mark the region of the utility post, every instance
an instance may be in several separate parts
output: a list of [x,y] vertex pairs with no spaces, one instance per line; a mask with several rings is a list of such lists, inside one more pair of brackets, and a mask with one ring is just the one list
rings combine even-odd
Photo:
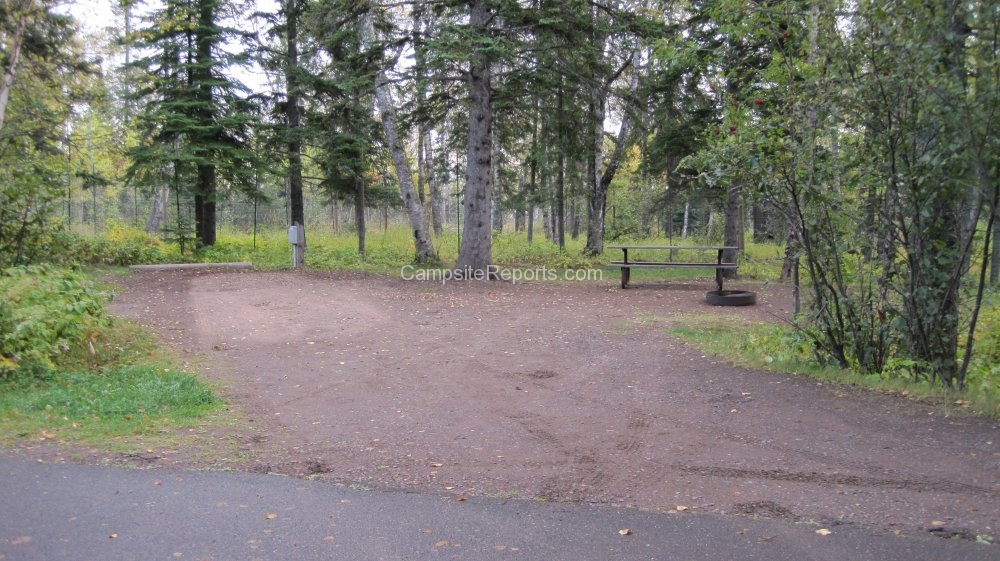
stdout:
[[305,237],[304,226],[300,223],[296,222],[288,229],[288,240],[292,247],[292,269],[302,267],[304,263],[305,243]]

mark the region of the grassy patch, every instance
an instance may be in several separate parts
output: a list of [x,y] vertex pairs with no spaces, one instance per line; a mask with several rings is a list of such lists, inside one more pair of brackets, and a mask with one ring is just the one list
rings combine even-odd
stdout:
[[905,378],[892,371],[877,375],[861,375],[853,371],[819,363],[812,351],[812,343],[805,335],[791,325],[766,323],[734,323],[716,314],[711,315],[690,315],[673,319],[666,332],[696,346],[704,352],[722,357],[739,366],[805,376],[828,383],[862,387],[878,392],[895,394],[939,406],[946,412],[963,411],[1000,418],[1000,398],[989,384],[969,385],[968,391],[960,394],[922,380]]
[[0,440],[8,442],[21,438],[100,444],[117,437],[168,434],[179,428],[195,426],[202,421],[204,415],[217,409],[221,404],[207,385],[191,375],[166,368],[146,365],[114,367],[103,372],[58,372],[36,377],[14,376],[4,380],[0,386]]
[[[0,366],[0,444],[15,445],[44,442],[72,446],[84,445],[114,452],[173,447],[189,435],[189,427],[222,426],[231,419],[209,385],[179,368],[177,359],[161,347],[155,335],[129,321],[111,318],[103,313],[104,295],[79,273],[40,269],[21,272],[29,291],[18,290],[19,284],[4,289],[12,327],[1,330],[7,342],[17,341]],[[69,320],[74,326],[71,330],[63,324]]]

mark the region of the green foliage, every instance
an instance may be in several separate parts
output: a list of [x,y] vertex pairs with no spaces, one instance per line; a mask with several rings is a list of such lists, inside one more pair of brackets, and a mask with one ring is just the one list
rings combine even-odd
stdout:
[[[32,352],[22,354],[32,362],[23,361],[15,371],[2,366],[10,362],[5,352],[0,358],[0,442],[20,439],[87,442],[100,447],[134,447],[129,438],[141,436],[141,450],[162,444],[176,446],[171,437],[176,429],[214,421],[207,415],[222,408],[209,386],[192,375],[171,367],[175,360],[162,352],[153,334],[127,321],[107,318],[98,312],[102,300],[80,274],[45,268],[33,267],[1,277],[0,335],[8,335],[6,320],[10,309],[31,333]],[[52,349],[51,340],[59,329],[66,343],[58,343]],[[57,354],[53,357],[34,358],[47,348]],[[77,344],[70,343],[74,329],[80,333]],[[16,305],[7,306],[9,296],[17,297]],[[49,303],[28,302],[47,296]],[[0,342],[0,351],[9,342],[6,338]],[[47,313],[48,319],[38,317],[38,313]],[[77,326],[65,323],[76,318]]]
[[[398,275],[402,266],[414,263],[414,242],[408,228],[393,225],[386,231],[368,233],[368,249],[364,258],[357,254],[357,237],[352,233],[309,232],[306,263],[309,268],[325,270],[352,270],[391,275]],[[583,240],[569,240],[565,251],[560,251],[557,245],[539,236],[529,245],[525,233],[504,233],[493,238],[494,259],[497,266],[524,268],[542,266],[558,269],[583,269],[604,266],[604,258],[589,258],[583,255]],[[250,261],[259,269],[286,269],[290,263],[290,250],[284,230],[270,230],[258,234],[255,249],[250,235],[222,231],[215,247],[203,249],[193,256],[194,260],[209,262],[234,261]],[[453,264],[457,258],[458,248],[457,235],[453,230],[434,240],[441,263]]]
[[68,270],[62,270],[44,266],[28,266],[5,269],[0,274],[0,374],[23,370],[32,371],[43,371],[55,368],[60,357],[75,347],[93,344],[100,328],[107,325],[103,307],[104,298],[82,274]]
[[0,18],[0,36],[5,50],[0,54],[0,66],[6,73],[8,40],[15,24],[23,14],[18,14],[19,9],[28,9],[26,35],[21,53],[22,59],[11,84],[0,85],[10,96],[0,124],[0,268],[42,261],[46,256],[45,237],[59,227],[59,204],[72,171],[66,153],[66,126],[71,118],[71,106],[90,93],[88,80],[93,69],[85,63],[81,45],[75,40],[73,20],[54,13],[54,2],[46,2],[17,3],[6,6],[11,12]]
[[845,371],[828,367],[817,360],[812,338],[807,332],[787,324],[756,323],[734,326],[732,322],[714,315],[710,317],[692,315],[678,318],[675,325],[668,328],[668,332],[697,345],[704,351],[724,357],[742,366],[784,372],[795,372],[826,376],[838,370],[842,375],[850,375]]
[[86,266],[103,265],[122,266],[176,262],[180,261],[180,254],[177,246],[165,242],[142,231],[111,222],[102,236],[88,236],[65,231],[56,232],[47,237],[47,258],[50,263],[66,266]]
[[168,243],[177,244],[179,251],[182,256],[191,249],[196,248],[196,242],[195,225],[182,214],[177,216],[175,221],[166,223],[161,230],[163,235],[163,239]]
[[[216,240],[216,204],[219,180],[251,196],[255,194],[255,172],[262,164],[250,141],[252,128],[259,120],[254,103],[243,95],[243,86],[231,76],[232,68],[244,61],[246,56],[222,45],[235,46],[244,34],[220,24],[227,5],[222,0],[199,0],[192,2],[169,0],[150,15],[148,25],[125,39],[146,56],[132,62],[133,70],[142,71],[143,77],[133,97],[142,104],[135,121],[142,132],[141,142],[129,150],[132,161],[128,176],[150,188],[168,184],[175,190],[183,190],[194,198],[196,235],[201,244],[211,246]],[[187,227],[180,223],[175,234],[186,240]]]
[[142,448],[153,446],[149,436],[159,436],[173,429],[195,425],[220,406],[220,402],[208,386],[193,375],[157,366],[116,366],[101,372],[53,372],[43,378],[15,375],[0,379],[0,439],[9,440],[20,438],[91,441],[100,446],[109,446],[109,440],[137,435],[147,435]]
[[970,371],[967,392],[958,401],[954,392],[935,386],[929,378],[927,366],[911,359],[891,358],[882,372],[859,376],[855,370],[840,368],[822,361],[815,343],[816,334],[808,332],[811,328],[803,328],[788,324],[757,323],[736,325],[717,314],[710,316],[694,315],[672,318],[667,332],[697,346],[705,352],[724,357],[737,365],[805,376],[837,384],[857,386],[923,400],[951,410],[956,408],[1000,418],[1000,344],[1000,306],[993,305],[985,315],[989,318],[983,325],[977,342],[983,345],[984,353],[977,355],[976,364]]
[[[704,190],[735,185],[755,185],[754,197],[770,202],[790,221],[793,250],[803,256],[811,291],[805,318],[818,351],[830,361],[864,375],[934,379],[949,387],[962,388],[965,374],[958,355],[967,314],[962,313],[977,278],[967,274],[983,202],[977,180],[992,184],[996,168],[990,147],[995,133],[987,126],[1000,103],[996,88],[971,87],[968,67],[995,68],[997,13],[979,2],[938,7],[906,0],[860,2],[852,16],[852,34],[846,35],[838,2],[816,4],[807,12],[796,2],[776,2],[767,10],[750,10],[745,3],[719,0],[709,12],[722,47],[712,51],[721,67],[714,84],[720,98],[719,122],[706,127],[704,148],[681,164],[696,173],[695,181]],[[973,25],[981,26],[983,40],[974,32]],[[992,69],[980,81],[994,80]]]
[[967,384],[971,394],[991,399],[991,404],[995,414],[1000,415],[1000,296],[994,295],[990,302],[986,303],[979,318],[974,344],[977,350],[970,366]]

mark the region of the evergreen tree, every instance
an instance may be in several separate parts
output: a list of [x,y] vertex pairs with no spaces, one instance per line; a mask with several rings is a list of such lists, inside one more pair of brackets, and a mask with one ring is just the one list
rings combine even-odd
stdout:
[[196,237],[200,245],[213,246],[216,238],[216,201],[220,195],[218,182],[220,177],[233,188],[251,191],[252,173],[259,160],[250,148],[250,138],[258,117],[244,96],[245,88],[229,75],[234,67],[244,61],[245,56],[230,54],[224,44],[240,35],[239,31],[221,26],[222,0],[166,0],[162,8],[152,13],[145,26],[132,36],[136,46],[153,53],[132,63],[145,73],[136,94],[142,105],[137,120],[144,139],[131,153],[133,161],[129,174],[151,185],[169,177],[174,189],[182,190],[193,199]]

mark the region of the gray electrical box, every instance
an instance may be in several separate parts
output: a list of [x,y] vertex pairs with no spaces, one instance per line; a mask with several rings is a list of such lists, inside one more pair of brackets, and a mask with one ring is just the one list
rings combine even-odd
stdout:
[[288,242],[294,245],[298,245],[299,241],[298,234],[298,227],[294,225],[289,227],[288,232]]

